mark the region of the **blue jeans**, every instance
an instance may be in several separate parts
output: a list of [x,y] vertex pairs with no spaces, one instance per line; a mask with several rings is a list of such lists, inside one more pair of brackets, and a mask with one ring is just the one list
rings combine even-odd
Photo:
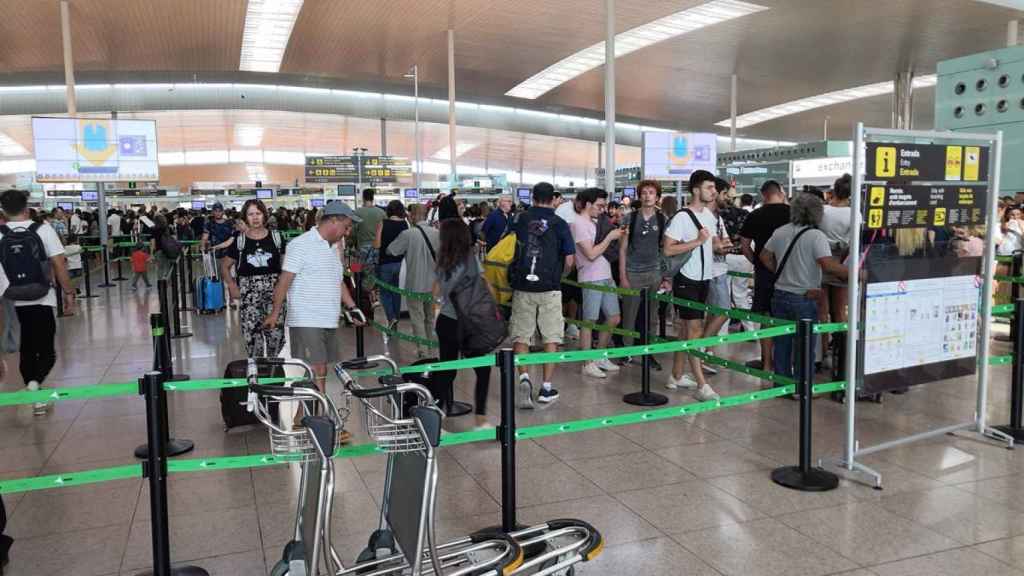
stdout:
[[[811,319],[817,321],[818,311],[816,301],[809,299],[802,295],[795,294],[776,289],[771,299],[771,314],[774,318],[790,320]],[[787,335],[774,338],[773,357],[773,372],[788,377],[793,377],[797,371],[797,358],[794,335]],[[812,341],[812,355],[814,354],[813,348],[818,338],[814,337]]]
[[[401,304],[401,295],[395,293],[385,289],[381,288],[380,293],[380,298],[383,309],[389,322],[400,318]],[[398,287],[401,267],[401,262],[379,264],[377,271],[381,280],[394,286]]]

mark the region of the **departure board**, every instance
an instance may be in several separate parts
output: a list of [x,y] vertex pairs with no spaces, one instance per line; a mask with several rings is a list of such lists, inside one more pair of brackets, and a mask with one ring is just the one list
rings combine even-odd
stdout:
[[388,156],[364,156],[307,156],[305,166],[305,181],[311,183],[363,183],[370,184],[397,183],[400,178],[412,177],[412,166],[407,158]]

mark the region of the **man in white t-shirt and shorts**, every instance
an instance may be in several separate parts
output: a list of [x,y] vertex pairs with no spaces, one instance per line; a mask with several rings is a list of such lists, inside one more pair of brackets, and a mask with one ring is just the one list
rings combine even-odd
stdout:
[[[666,230],[663,249],[664,256],[670,257],[691,252],[690,257],[671,280],[674,297],[702,304],[708,303],[712,273],[714,234],[717,218],[709,206],[716,199],[715,175],[703,170],[698,170],[692,173],[689,181],[690,203],[673,217]],[[674,355],[673,367],[666,384],[667,389],[691,389],[697,401],[717,400],[720,396],[706,383],[699,358],[677,351]],[[704,333],[704,311],[677,304],[677,333],[680,340],[700,339]],[[685,364],[688,358],[692,376],[684,374]]]
[[[58,296],[48,280],[28,286],[17,281],[12,285],[9,278],[13,275],[29,278],[28,270],[9,270],[8,267],[24,260],[11,258],[9,262],[4,262],[3,233],[5,229],[15,232],[26,230],[35,235],[33,242],[40,242],[46,258],[41,264],[44,274],[50,275],[62,292],[65,313],[73,313],[75,301],[75,291],[68,272],[64,249],[56,232],[49,224],[35,225],[30,219],[27,206],[28,196],[26,192],[11,189],[0,194],[0,204],[7,219],[6,228],[0,229],[0,294],[15,301],[15,308],[21,328],[19,358],[19,369],[27,389],[33,391],[41,389],[44,381],[56,362],[55,339],[56,328],[55,311]],[[44,293],[40,298],[23,299],[15,294],[32,288]],[[41,415],[46,413],[47,403],[39,402],[34,404],[34,414]],[[21,243],[23,249],[30,244]]]
[[353,222],[359,221],[353,210],[341,201],[335,200],[326,205],[318,225],[288,243],[280,275],[275,287],[272,310],[263,323],[269,328],[276,327],[287,296],[287,322],[292,356],[306,361],[314,368],[318,389],[325,391],[327,366],[340,360],[340,340],[337,331],[343,305],[346,313],[352,316],[358,325],[365,322],[344,282],[343,267],[334,245],[351,232]]

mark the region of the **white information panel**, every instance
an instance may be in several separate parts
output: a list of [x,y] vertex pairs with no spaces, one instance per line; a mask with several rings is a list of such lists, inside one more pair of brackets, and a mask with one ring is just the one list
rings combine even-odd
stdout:
[[716,174],[717,146],[717,136],[712,133],[643,132],[643,178],[674,181],[688,179],[691,173],[701,169]]
[[980,298],[980,279],[974,275],[875,283],[868,283],[866,290],[866,304],[864,374],[871,374],[975,356],[977,351],[978,309]]
[[32,122],[37,175],[36,180],[40,182],[104,182],[127,181],[159,181],[159,174],[157,156],[158,151],[155,120],[115,120],[92,118],[59,118],[33,117]]

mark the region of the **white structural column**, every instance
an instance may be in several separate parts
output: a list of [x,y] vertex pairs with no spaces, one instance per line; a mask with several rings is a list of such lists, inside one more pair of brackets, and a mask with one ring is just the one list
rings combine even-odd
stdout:
[[448,70],[449,123],[449,146],[450,168],[450,182],[454,185],[457,178],[456,159],[456,116],[455,93],[454,30],[449,29],[447,34]]
[[730,152],[736,152],[736,132],[737,128],[736,124],[737,112],[737,101],[738,97],[737,92],[737,75],[732,73],[731,78],[730,103]]
[[387,123],[386,118],[381,117],[380,120],[380,153],[384,156],[388,155],[387,140]]
[[604,93],[605,99],[605,141],[604,145],[605,159],[605,177],[604,188],[611,196],[615,189],[615,172],[616,168],[615,153],[615,17],[615,0],[606,0],[606,26],[605,59]]
[[897,75],[894,81],[894,89],[892,99],[892,128],[908,130],[913,129],[913,81],[914,75],[912,69],[908,69],[906,72],[902,72]]
[[422,163],[420,147],[419,120],[419,104],[418,81],[418,65],[412,66],[412,72],[414,84],[414,142],[416,163],[415,180],[415,184],[418,194],[420,191],[421,183]]
[[1008,22],[1007,29],[1007,46],[1010,47],[1018,45],[1019,41],[1019,24],[1017,20],[1012,20]]
[[68,115],[74,115],[77,113],[77,102],[76,97],[70,23],[69,7],[68,0],[61,0],[60,5],[63,53],[66,88],[66,100]]

